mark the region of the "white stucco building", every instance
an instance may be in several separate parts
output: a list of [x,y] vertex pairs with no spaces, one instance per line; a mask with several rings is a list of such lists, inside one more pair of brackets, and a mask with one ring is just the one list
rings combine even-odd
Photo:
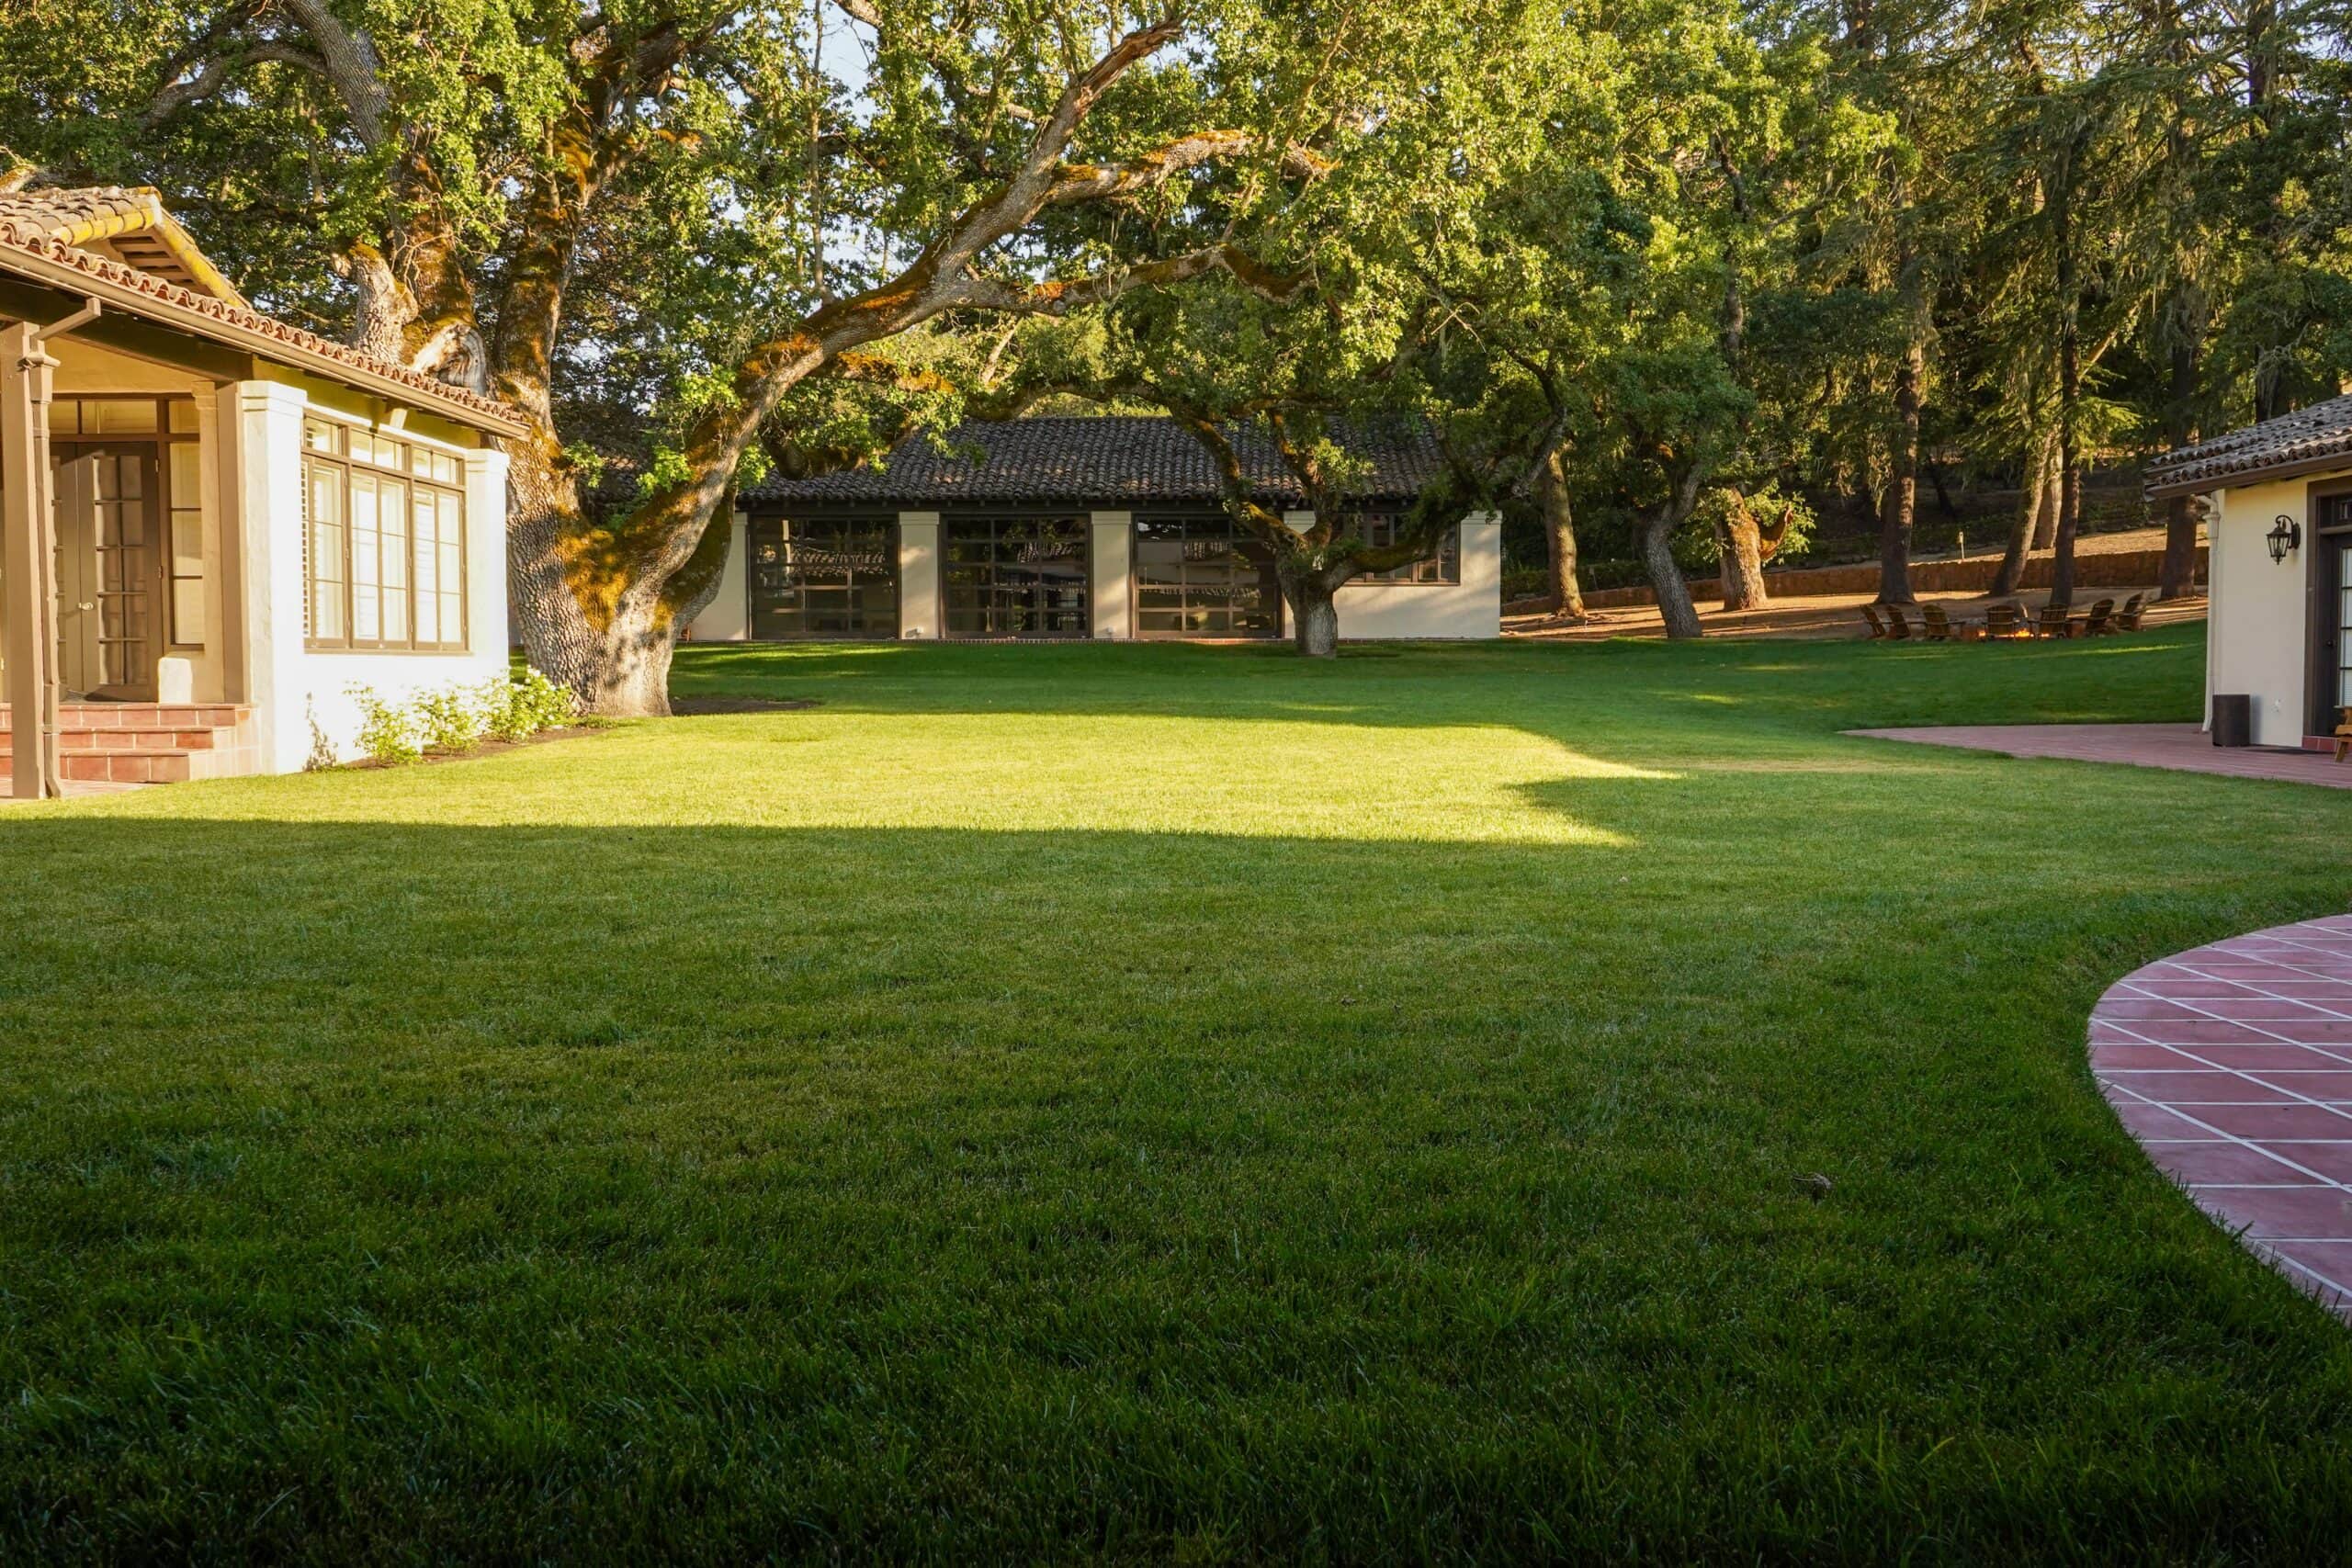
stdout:
[[[936,445],[921,437],[902,442],[882,464],[803,480],[774,479],[741,493],[718,595],[689,626],[691,640],[776,640],[796,638],[1046,639],[1273,638],[1288,630],[1269,548],[1230,521],[1211,464],[1194,439],[1167,418],[1102,417],[967,423]],[[1501,547],[1498,518],[1476,512],[1462,518],[1439,558],[1347,584],[1336,600],[1342,638],[1483,638],[1499,636]],[[1357,439],[1370,473],[1353,492],[1373,542],[1380,543],[1439,460],[1426,433],[1402,430]],[[1261,503],[1304,522],[1303,502],[1269,452],[1244,443]]]
[[2252,741],[2258,746],[2332,748],[2334,731],[2352,701],[2352,396],[2327,401],[2168,454],[2148,470],[2151,500],[2192,493],[2209,497],[2210,607],[2207,681],[2208,714],[2216,694],[2251,697]]
[[503,674],[506,668],[505,458],[495,441],[523,429],[498,403],[254,313],[145,189],[0,190],[0,789],[37,796],[56,784],[123,784],[286,770],[355,754],[358,719],[348,688],[361,683],[388,694]]

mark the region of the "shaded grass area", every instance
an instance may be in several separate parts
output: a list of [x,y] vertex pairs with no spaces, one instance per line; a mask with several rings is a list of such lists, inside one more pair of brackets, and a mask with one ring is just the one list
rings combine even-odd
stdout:
[[1782,645],[1365,649],[1321,668],[1265,649],[915,647],[688,649],[682,695],[820,700],[812,709],[666,720],[455,767],[209,784],[0,814],[13,897],[0,902],[0,1555],[1148,1557],[1655,1555],[2340,1557],[2352,1518],[2352,1338],[2250,1258],[2155,1175],[2097,1097],[2082,1058],[2085,1014],[2113,977],[2181,946],[2346,907],[2352,798],[2335,791],[1849,740],[1857,725],[2194,717],[2203,645],[2195,629],[2048,649]]

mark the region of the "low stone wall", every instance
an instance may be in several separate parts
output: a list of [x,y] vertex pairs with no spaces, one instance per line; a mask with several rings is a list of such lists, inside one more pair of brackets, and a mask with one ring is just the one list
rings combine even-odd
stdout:
[[[1871,563],[1766,572],[1767,591],[1771,597],[1873,594],[1880,583],[1880,566]],[[2154,585],[2161,578],[2164,551],[2154,550],[2078,555],[2075,561],[2077,588],[2130,588]],[[1914,591],[1982,592],[1990,587],[1998,568],[1998,558],[1988,556],[1965,559],[1915,562],[1909,570]],[[1584,596],[1588,608],[1613,608],[1655,604],[1655,590],[1643,586],[1594,592]],[[2047,555],[2029,559],[2020,586],[2030,591],[2050,586],[2053,561]],[[1690,582],[1694,602],[1721,602],[1720,580],[1712,576]],[[2200,582],[2207,575],[2207,547],[2199,546],[2195,575]]]

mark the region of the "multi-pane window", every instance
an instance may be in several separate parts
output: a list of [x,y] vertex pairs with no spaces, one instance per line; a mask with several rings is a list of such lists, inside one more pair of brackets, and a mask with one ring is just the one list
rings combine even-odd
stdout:
[[466,643],[464,585],[465,539],[461,463],[456,455],[390,434],[311,419],[304,424],[306,632],[313,646],[364,649],[458,649]]
[[750,524],[752,636],[762,640],[808,637],[894,637],[899,631],[896,524],[892,517],[842,519],[758,519]]
[[1135,525],[1134,562],[1136,634],[1140,637],[1273,637],[1279,634],[1282,599],[1271,547],[1238,529],[1229,516],[1219,515],[1138,518]]
[[1083,517],[949,519],[944,526],[945,633],[954,637],[1084,637],[1091,635],[1088,595],[1089,524]]
[[[1458,525],[1447,529],[1442,536],[1438,554],[1384,571],[1366,574],[1369,581],[1429,583],[1458,583],[1461,580],[1460,532]],[[1366,546],[1383,549],[1397,542],[1406,530],[1407,518],[1399,513],[1368,513],[1361,520]]]

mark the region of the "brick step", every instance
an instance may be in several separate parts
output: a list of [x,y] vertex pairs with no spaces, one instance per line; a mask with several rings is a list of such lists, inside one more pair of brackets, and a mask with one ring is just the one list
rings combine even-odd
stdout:
[[[175,750],[118,750],[61,753],[57,761],[60,780],[73,782],[105,782],[125,784],[139,784],[186,782],[194,778],[217,776],[211,762],[216,754]],[[0,752],[0,781],[13,779],[13,757]]]
[[[59,713],[61,729],[193,730],[202,728],[234,728],[251,711],[244,705],[219,704],[61,703]],[[0,730],[9,727],[9,707],[0,703]]]
[[[233,732],[232,727],[182,729],[61,728],[56,737],[61,753],[128,750],[209,750],[222,746]],[[12,742],[12,731],[5,726],[0,726],[0,749],[6,749]]]

